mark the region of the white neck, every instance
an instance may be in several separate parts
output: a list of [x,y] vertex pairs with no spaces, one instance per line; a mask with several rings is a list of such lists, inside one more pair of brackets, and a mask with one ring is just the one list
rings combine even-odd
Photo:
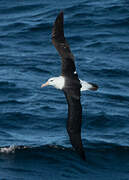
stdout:
[[65,78],[62,76],[58,76],[60,77],[56,77],[55,76],[54,81],[52,85],[56,88],[62,90],[65,84]]

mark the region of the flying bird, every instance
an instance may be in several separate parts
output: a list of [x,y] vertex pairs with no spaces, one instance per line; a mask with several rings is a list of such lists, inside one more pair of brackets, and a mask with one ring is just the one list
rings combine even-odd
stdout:
[[95,84],[84,81],[79,79],[77,74],[75,65],[74,61],[74,57],[71,51],[68,43],[65,38],[64,33],[64,19],[63,12],[60,12],[55,21],[52,30],[52,42],[61,57],[62,61],[62,67],[61,74],[59,77],[55,77],[48,79],[49,80],[40,87],[44,87],[49,85],[54,86],[54,87],[63,91],[67,100],[68,106],[68,118],[66,128],[72,145],[75,150],[80,156],[84,161],[85,159],[85,154],[82,142],[81,135],[82,114],[82,108],[80,100],[81,92],[79,91],[92,90],[97,90],[98,86]]

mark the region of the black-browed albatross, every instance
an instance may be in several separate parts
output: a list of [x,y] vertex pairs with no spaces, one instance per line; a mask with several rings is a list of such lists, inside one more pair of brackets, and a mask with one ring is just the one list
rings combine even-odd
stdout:
[[89,83],[85,81],[80,80],[78,77],[74,61],[74,57],[66,40],[64,36],[64,23],[63,12],[60,12],[55,21],[52,31],[52,42],[62,59],[62,71],[61,76],[48,79],[48,81],[40,87],[46,87],[44,86],[50,85],[54,86],[54,87],[63,91],[66,97],[68,105],[68,116],[67,127],[67,131],[69,135],[71,143],[76,152],[80,155],[83,160],[85,160],[85,155],[82,143],[81,137],[81,133],[82,113],[82,108],[81,104],[80,99],[81,94],[80,91],[89,90],[97,90],[98,86],[92,83]]

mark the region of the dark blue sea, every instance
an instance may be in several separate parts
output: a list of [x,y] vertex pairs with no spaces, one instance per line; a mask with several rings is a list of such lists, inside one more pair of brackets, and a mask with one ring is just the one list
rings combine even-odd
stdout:
[[[0,3],[0,180],[99,180],[129,180],[129,0],[67,0],[63,1],[59,0],[20,0],[1,0]],[[99,90],[95,92],[88,91],[82,92],[81,101],[83,109],[82,138],[86,155],[86,162],[82,161],[72,148],[66,129],[67,113],[67,104],[63,92],[51,87],[40,88],[42,84],[49,78],[55,76],[59,76],[61,71],[61,61],[59,56],[51,41],[51,30],[56,17],[61,10],[64,10],[64,21],[65,35],[70,45],[72,51],[75,57],[77,70],[80,79],[98,84]]]

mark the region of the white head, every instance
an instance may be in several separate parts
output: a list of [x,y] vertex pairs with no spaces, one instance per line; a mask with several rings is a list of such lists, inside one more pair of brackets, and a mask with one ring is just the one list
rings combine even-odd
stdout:
[[41,87],[44,87],[49,85],[53,86],[58,89],[62,89],[64,86],[64,77],[62,76],[58,76],[60,77],[53,77],[49,79],[48,80],[44,85],[43,83]]

